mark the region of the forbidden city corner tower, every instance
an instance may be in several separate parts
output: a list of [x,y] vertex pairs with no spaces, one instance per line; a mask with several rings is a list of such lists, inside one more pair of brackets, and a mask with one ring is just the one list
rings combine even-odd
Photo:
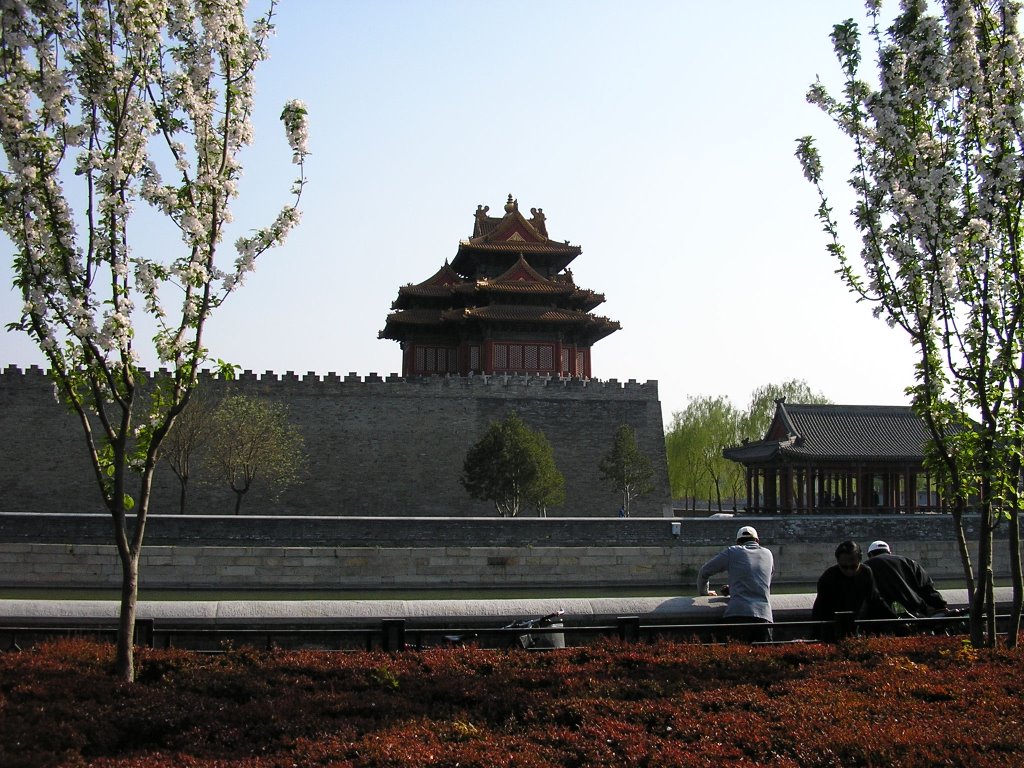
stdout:
[[401,286],[379,338],[399,341],[403,353],[402,376],[442,374],[523,374],[591,378],[591,349],[595,342],[620,329],[620,323],[592,313],[605,300],[603,294],[576,286],[569,265],[581,253],[582,247],[549,239],[543,209],[533,207],[529,220],[520,213],[517,201],[509,194],[502,217],[490,217],[488,206],[477,206],[472,237],[460,241],[455,258],[423,282]]

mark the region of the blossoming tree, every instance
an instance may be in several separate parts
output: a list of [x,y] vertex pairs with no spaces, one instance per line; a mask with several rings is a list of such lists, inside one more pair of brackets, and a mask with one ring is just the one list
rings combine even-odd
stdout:
[[[256,65],[265,58],[275,1],[250,25],[245,18],[245,0],[6,0],[0,22],[0,138],[7,162],[0,172],[0,224],[15,246],[15,283],[24,300],[21,318],[10,327],[26,332],[45,354],[57,391],[80,420],[98,486],[113,520],[122,578],[116,673],[133,680],[133,637],[141,548],[149,509],[150,491],[161,443],[195,388],[199,366],[210,359],[202,338],[208,317],[242,282],[260,254],[283,241],[298,221],[297,205],[304,184],[303,165],[307,153],[306,110],[300,101],[289,102],[281,115],[299,174],[291,192],[293,198],[270,224],[235,242],[237,257],[226,264],[218,256],[240,173],[239,152],[252,141],[253,78]],[[182,237],[177,253],[163,259],[154,240],[128,226],[138,203],[146,204],[173,222]],[[154,354],[169,373],[148,383],[138,367],[136,331],[143,316],[154,328]]]
[[[861,237],[859,258],[851,258],[843,247],[837,219],[822,186],[822,161],[811,137],[799,138],[797,153],[806,176],[821,196],[818,212],[843,281],[860,299],[874,304],[874,314],[907,333],[917,353],[916,382],[907,392],[931,431],[929,463],[943,478],[954,516],[966,580],[972,595],[972,641],[995,643],[993,584],[993,531],[1005,519],[1009,527],[1009,554],[1014,586],[1014,615],[1008,642],[1016,643],[1022,600],[1019,519],[1024,421],[1024,297],[1021,218],[1024,205],[1024,77],[1018,3],[1007,0],[944,0],[939,16],[926,0],[904,0],[892,25],[882,31],[879,0],[868,0],[869,35],[878,63],[877,86],[860,78],[862,43],[859,26],[852,19],[837,25],[831,38],[846,80],[841,96],[833,97],[820,82],[811,87],[807,99],[824,110],[853,144],[855,160],[849,182],[856,197],[851,219]],[[976,580],[961,520],[965,509],[977,503],[980,513]]]

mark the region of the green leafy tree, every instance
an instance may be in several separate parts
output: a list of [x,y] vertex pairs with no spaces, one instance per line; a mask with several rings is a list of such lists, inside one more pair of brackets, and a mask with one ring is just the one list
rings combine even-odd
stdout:
[[532,505],[540,515],[546,514],[547,507],[563,503],[565,498],[564,479],[555,464],[550,444],[542,433],[531,430],[515,412],[500,422],[493,422],[480,440],[470,448],[465,459],[461,483],[472,498],[493,502],[500,517],[516,517],[524,505]]
[[832,402],[822,394],[813,390],[804,379],[790,379],[778,384],[769,383],[753,391],[747,411],[742,415],[740,427],[741,436],[755,441],[763,439],[770,425],[775,413],[777,401],[781,399],[794,403],[807,404],[823,404]]
[[734,500],[742,485],[742,468],[723,457],[722,450],[739,442],[741,415],[726,397],[692,397],[685,410],[675,413],[666,437],[666,453],[669,464],[669,474],[674,498],[706,498],[710,509],[713,505],[721,513],[724,493],[731,493]]
[[604,480],[617,492],[621,494],[623,511],[626,517],[630,516],[630,506],[633,499],[648,493],[654,488],[653,478],[654,470],[650,458],[640,451],[635,432],[628,424],[621,424],[615,432],[611,451],[599,461],[599,470]]
[[201,465],[203,452],[208,446],[216,405],[202,390],[196,389],[183,409],[170,428],[160,450],[160,456],[173,472],[179,483],[179,514],[185,514],[186,508],[188,484],[197,465]]
[[697,420],[697,413],[692,409],[688,408],[682,411],[674,412],[672,421],[666,433],[666,454],[671,494],[674,499],[682,499],[686,508],[694,512],[697,499],[700,495],[701,482],[705,472],[698,459],[700,441],[698,437],[700,426]]
[[563,505],[566,496],[564,475],[558,470],[555,460],[552,447],[544,434],[539,431],[533,431],[533,438],[534,444],[532,453],[536,464],[536,475],[527,490],[526,498],[528,503],[532,505],[538,517],[546,517],[548,507]]
[[[931,430],[929,464],[945,483],[945,497],[950,500],[967,587],[971,593],[971,634],[974,644],[996,644],[992,562],[994,527],[1007,519],[1014,598],[1008,642],[1016,645],[1024,593],[1021,565],[1019,520],[1024,419],[1022,336],[1024,332],[1024,276],[1022,272],[1022,212],[1024,208],[1024,50],[1018,3],[1000,0],[946,0],[940,17],[922,0],[905,2],[889,28],[882,30],[878,2],[868,3],[869,35],[862,41],[860,26],[853,18],[835,26],[832,40],[845,80],[841,96],[834,96],[820,83],[813,84],[807,99],[824,110],[851,141],[856,156],[850,180],[856,198],[852,221],[860,237],[859,256],[848,255],[823,186],[822,161],[811,137],[799,138],[797,153],[807,178],[820,193],[819,215],[841,278],[858,299],[873,304],[874,314],[904,332],[918,355],[911,402]],[[976,581],[962,521],[969,498],[981,499]],[[876,84],[861,78],[860,67],[865,48],[873,50],[877,68]]]
[[[14,281],[23,298],[22,317],[8,328],[26,332],[45,355],[59,395],[79,418],[98,487],[111,516],[122,578],[116,673],[128,682],[134,679],[133,647],[140,555],[160,445],[191,396],[200,365],[209,360],[202,340],[207,319],[253,267],[256,256],[282,241],[298,220],[297,203],[303,185],[302,168],[306,153],[306,110],[300,101],[286,104],[282,117],[300,177],[292,188],[295,198],[268,226],[236,241],[237,257],[226,263],[217,258],[241,175],[240,154],[251,141],[255,67],[265,57],[274,1],[266,14],[247,25],[244,0],[210,3],[110,0],[55,0],[4,4],[0,34],[0,139],[6,162],[0,170],[0,226],[15,246]],[[147,387],[137,366],[136,323],[141,314],[152,331],[154,357],[170,372]],[[155,247],[150,226],[128,227],[139,201],[180,231],[179,249]]]
[[239,514],[243,499],[257,480],[270,491],[274,498],[285,489],[299,482],[305,463],[302,435],[289,421],[287,408],[281,404],[243,395],[235,395],[225,399],[214,412],[208,443],[208,457],[217,478],[228,485],[235,495],[235,514]]

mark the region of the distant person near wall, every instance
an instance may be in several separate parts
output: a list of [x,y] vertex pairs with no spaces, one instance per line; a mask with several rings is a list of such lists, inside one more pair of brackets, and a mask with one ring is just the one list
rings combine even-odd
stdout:
[[947,611],[947,602],[935,587],[930,577],[920,564],[908,557],[893,554],[888,543],[879,540],[871,543],[868,549],[868,558],[864,565],[872,571],[879,593],[896,616],[907,614],[916,617],[925,617]]
[[710,590],[710,575],[727,570],[729,581],[729,602],[723,615],[723,622],[730,623],[764,625],[734,634],[753,640],[768,641],[772,638],[771,625],[773,617],[770,601],[770,587],[774,566],[773,555],[769,550],[760,546],[758,534],[752,526],[743,526],[738,530],[735,544],[724,549],[700,568],[697,581],[699,595],[717,596],[717,592]]

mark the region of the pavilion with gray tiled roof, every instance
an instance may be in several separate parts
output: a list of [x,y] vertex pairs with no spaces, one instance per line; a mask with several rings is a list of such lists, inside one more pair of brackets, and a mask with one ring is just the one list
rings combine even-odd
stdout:
[[763,439],[723,450],[724,457],[745,465],[748,511],[761,513],[912,512],[939,511],[943,506],[933,479],[924,469],[924,448],[930,437],[923,421],[907,406],[834,405],[830,404],[788,404],[780,398],[772,422]]

